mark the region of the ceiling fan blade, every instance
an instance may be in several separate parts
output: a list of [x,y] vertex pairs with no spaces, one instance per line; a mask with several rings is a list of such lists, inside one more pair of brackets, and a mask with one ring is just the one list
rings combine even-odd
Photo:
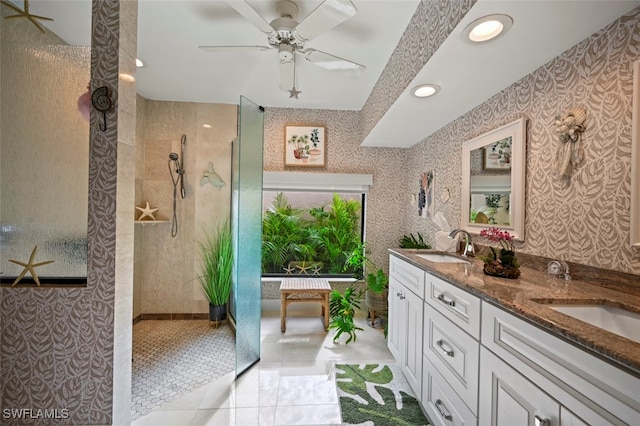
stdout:
[[295,62],[293,58],[288,60],[280,60],[280,90],[285,91],[289,91],[294,89],[295,85]]
[[292,30],[292,34],[297,38],[303,41],[307,41],[336,26],[356,14],[357,10],[351,0],[326,0],[314,10],[301,22]]
[[236,53],[258,51],[266,51],[274,48],[268,46],[250,45],[244,46],[199,46],[200,49],[207,52],[231,52]]
[[241,15],[255,25],[259,30],[268,35],[276,35],[277,33],[275,29],[251,6],[245,1],[232,1],[230,0],[226,2]]
[[306,60],[318,66],[328,70],[348,72],[350,74],[354,76],[360,76],[365,71],[366,67],[357,63],[314,49],[310,48],[304,50],[303,53]]

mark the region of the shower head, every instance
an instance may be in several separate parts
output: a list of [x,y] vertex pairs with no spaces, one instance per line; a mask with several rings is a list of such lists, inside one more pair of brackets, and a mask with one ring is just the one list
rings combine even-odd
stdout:
[[173,161],[177,161],[179,158],[178,154],[174,152],[171,152],[169,155],[169,159]]

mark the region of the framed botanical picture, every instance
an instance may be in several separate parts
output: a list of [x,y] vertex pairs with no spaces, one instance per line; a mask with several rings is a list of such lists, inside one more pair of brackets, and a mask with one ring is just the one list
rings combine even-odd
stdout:
[[483,166],[484,170],[508,170],[511,168],[512,138],[510,135],[509,137],[496,141],[484,147],[484,157]]
[[291,126],[287,125],[285,128],[285,166],[318,167],[324,167],[326,159],[325,128],[322,126]]

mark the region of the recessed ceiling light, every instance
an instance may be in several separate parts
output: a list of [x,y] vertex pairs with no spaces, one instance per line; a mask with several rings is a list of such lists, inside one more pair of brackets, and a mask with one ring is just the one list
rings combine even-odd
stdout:
[[203,124],[203,126],[201,127],[209,129],[213,127],[212,126],[208,124]]
[[424,84],[418,86],[413,89],[413,95],[419,98],[429,97],[435,95],[440,90],[440,86],[433,84]]
[[136,58],[136,67],[138,67],[139,68],[144,66],[144,64],[142,60],[138,58]]
[[488,41],[496,38],[504,34],[511,28],[513,21],[510,16],[502,14],[495,14],[485,16],[474,21],[463,30],[464,38],[477,43]]

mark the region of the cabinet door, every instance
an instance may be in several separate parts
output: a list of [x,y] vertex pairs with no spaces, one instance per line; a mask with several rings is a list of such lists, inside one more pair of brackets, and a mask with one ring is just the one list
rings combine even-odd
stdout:
[[404,331],[406,336],[403,347],[401,367],[407,380],[414,391],[419,400],[421,396],[422,368],[423,300],[407,289],[403,288],[401,298],[404,303],[401,307],[406,319]]
[[542,390],[529,381],[518,372],[485,348],[481,347],[480,393],[479,414],[479,426],[512,426],[516,425],[537,426],[554,426],[559,424],[560,412],[560,405]]
[[389,276],[389,283],[388,306],[388,325],[387,344],[389,349],[393,356],[400,365],[401,361],[400,350],[402,344],[401,339],[401,334],[405,331],[405,327],[402,323],[402,309],[400,309],[401,300],[400,298],[402,286],[394,276]]

